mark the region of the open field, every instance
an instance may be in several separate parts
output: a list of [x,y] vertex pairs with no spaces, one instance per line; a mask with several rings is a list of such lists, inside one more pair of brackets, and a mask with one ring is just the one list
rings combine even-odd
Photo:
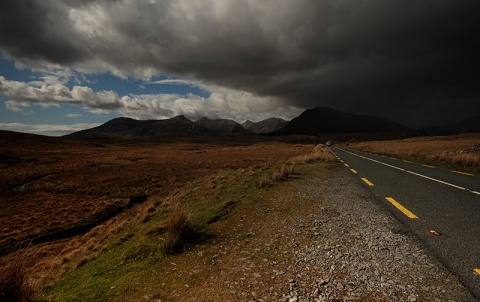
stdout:
[[418,137],[400,140],[378,141],[368,141],[356,143],[347,143],[347,147],[369,152],[397,157],[409,160],[415,160],[420,162],[473,173],[480,173],[480,134],[475,133],[452,136]]
[[[265,190],[257,188],[258,178],[271,178],[271,183],[275,184],[275,174],[295,164],[317,159],[328,160],[330,156],[329,152],[312,144],[302,144],[276,141],[260,138],[245,139],[234,137],[224,141],[220,140],[181,138],[178,142],[146,140],[142,141],[112,141],[96,142],[78,141],[1,132],[0,139],[3,146],[0,165],[2,201],[0,205],[0,245],[2,254],[0,266],[19,259],[29,268],[29,273],[35,281],[37,289],[51,286],[59,276],[64,276],[98,257],[123,257],[128,260],[156,255],[154,259],[165,257],[158,238],[164,236],[169,212],[172,205],[182,202],[200,233],[205,233],[209,224],[228,214],[248,192]],[[145,243],[122,246],[138,233]],[[122,245],[120,255],[117,246]]]

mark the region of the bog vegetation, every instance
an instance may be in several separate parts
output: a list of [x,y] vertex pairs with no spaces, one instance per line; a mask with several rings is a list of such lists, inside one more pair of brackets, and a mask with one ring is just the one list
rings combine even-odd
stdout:
[[385,141],[376,141],[353,143],[348,144],[349,147],[364,151],[380,154],[392,156],[409,160],[419,161],[423,163],[434,165],[467,172],[480,173],[480,134],[461,134],[463,135],[438,137],[419,137],[401,140]]
[[[210,224],[227,219],[238,206],[259,200],[262,190],[258,190],[258,179],[266,176],[274,187],[292,175],[295,169],[307,161],[322,160],[323,149],[314,145],[271,142],[234,145],[195,143],[163,143],[147,141],[137,145],[124,142],[107,144],[65,141],[43,141],[36,146],[17,142],[7,142],[9,156],[1,170],[5,199],[0,208],[1,241],[3,249],[0,259],[0,301],[28,301],[32,296],[35,300],[67,301],[134,300],[143,298],[142,287],[132,286],[140,282],[146,288],[158,287],[158,281],[167,289],[174,280],[164,274],[166,260],[208,240]],[[27,258],[26,265],[15,266],[15,259]]]

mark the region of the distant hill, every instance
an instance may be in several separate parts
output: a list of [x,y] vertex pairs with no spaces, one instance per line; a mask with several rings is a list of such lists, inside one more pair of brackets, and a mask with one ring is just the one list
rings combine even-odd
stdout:
[[326,133],[345,133],[402,132],[411,130],[410,128],[388,120],[376,117],[364,115],[357,115],[348,113],[340,112],[330,108],[324,107],[316,107],[318,108],[309,109],[305,111],[299,116],[295,118],[284,127],[272,133],[274,135],[288,135],[292,134],[315,135]]
[[273,132],[280,129],[285,126],[289,122],[285,120],[280,118],[269,118],[259,122],[252,122],[248,120],[242,124],[243,128],[253,133],[258,134]]
[[350,114],[337,111],[330,108],[319,107],[304,111],[301,115],[289,122],[278,118],[271,118],[255,123],[248,121],[241,125],[232,120],[226,119],[209,119],[205,117],[194,122],[182,115],[173,118],[161,120],[137,120],[123,117],[114,119],[94,128],[75,132],[65,136],[71,138],[116,137],[121,138],[167,136],[200,136],[223,135],[243,135],[251,133],[261,134],[282,135],[298,134],[303,135],[316,135],[324,133],[366,133],[405,132],[412,129],[388,120],[371,116]]
[[195,124],[206,129],[211,132],[215,134],[221,135],[240,134],[249,134],[250,132],[248,131],[241,125],[232,120],[228,119],[210,119],[203,117],[195,122]]
[[65,136],[71,138],[107,137],[120,137],[124,138],[139,137],[162,136],[174,136],[197,135],[209,135],[212,133],[204,128],[196,124],[182,115],[173,118],[161,120],[143,120],[143,121],[122,117],[111,120],[97,127],[76,132]]
[[471,118],[469,118],[459,122],[439,127],[449,131],[460,132],[480,132],[480,115],[478,115]]

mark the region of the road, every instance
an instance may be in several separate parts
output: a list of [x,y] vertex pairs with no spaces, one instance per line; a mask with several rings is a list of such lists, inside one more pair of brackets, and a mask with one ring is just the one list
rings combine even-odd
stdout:
[[366,186],[370,188],[372,192],[388,209],[395,217],[403,223],[429,247],[445,266],[460,278],[476,298],[480,300],[480,177],[393,158],[351,150],[343,147],[334,146],[330,148],[346,168]]

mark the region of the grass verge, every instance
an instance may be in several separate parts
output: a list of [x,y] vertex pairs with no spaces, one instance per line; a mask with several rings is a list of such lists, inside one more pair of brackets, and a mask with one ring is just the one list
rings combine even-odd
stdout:
[[[197,274],[188,275],[188,271],[177,269],[177,263],[182,259],[196,256],[190,256],[193,250],[195,255],[206,246],[215,245],[215,234],[209,234],[209,226],[215,222],[228,225],[228,220],[231,215],[242,215],[243,211],[251,211],[252,206],[262,202],[267,192],[258,189],[258,178],[267,175],[270,180],[275,171],[283,171],[284,175],[293,173],[293,161],[276,163],[267,168],[255,166],[246,169],[230,170],[221,170],[213,176],[196,179],[183,187],[179,188],[168,197],[149,205],[150,201],[138,206],[149,207],[147,219],[142,216],[128,223],[107,238],[102,252],[92,256],[85,256],[81,259],[70,261],[75,267],[70,274],[37,296],[37,301],[132,301],[149,300],[169,300],[170,295],[181,287],[197,285],[200,281]],[[284,187],[275,183],[268,194]],[[302,165],[310,165],[305,163],[297,163],[294,168],[303,171]],[[216,261],[218,254],[212,254],[209,263]],[[230,226],[226,232],[234,232],[235,226]],[[187,253],[177,253],[186,249]],[[155,200],[154,196],[149,199]]]
[[347,144],[348,147],[358,150],[397,158],[449,169],[471,173],[480,174],[480,134],[466,134],[465,135],[438,137],[420,137],[401,140],[389,141],[373,141]]

